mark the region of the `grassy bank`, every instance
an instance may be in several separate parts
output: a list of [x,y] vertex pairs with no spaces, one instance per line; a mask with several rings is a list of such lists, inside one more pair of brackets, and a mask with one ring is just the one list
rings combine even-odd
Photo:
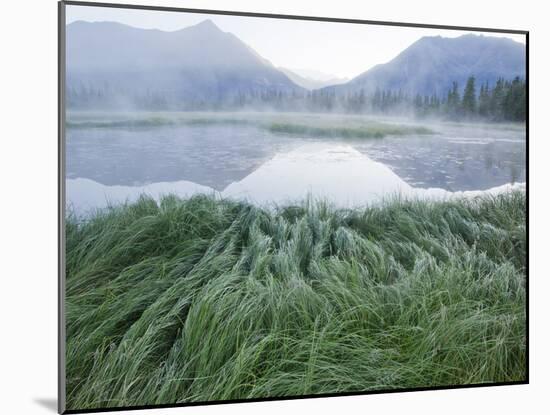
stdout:
[[184,200],[168,197],[159,205],[148,199],[100,214],[83,223],[69,217],[67,224],[67,374],[68,408],[90,408],[325,393],[522,380],[525,372],[525,271],[526,259],[525,194],[518,192],[491,198],[437,203],[396,201],[365,210],[339,211],[317,202],[270,212],[242,203],[200,197]]

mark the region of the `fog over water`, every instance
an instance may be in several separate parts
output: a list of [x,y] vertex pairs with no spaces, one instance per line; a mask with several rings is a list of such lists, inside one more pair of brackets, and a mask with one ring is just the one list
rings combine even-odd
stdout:
[[[309,195],[324,198],[338,205],[364,205],[394,193],[413,194],[412,189],[438,189],[449,192],[485,190],[512,183],[525,182],[525,131],[521,126],[493,124],[421,123],[431,130],[432,134],[389,135],[383,138],[315,137],[273,132],[262,124],[238,122],[258,118],[264,121],[281,117],[276,114],[218,114],[218,122],[198,121],[187,113],[186,118],[195,122],[140,127],[130,126],[107,126],[90,122],[93,118],[88,114],[80,116],[76,113],[69,118],[74,122],[67,130],[67,203],[78,211],[133,199],[143,192],[156,196],[172,193],[185,197],[198,192],[244,199],[262,204],[294,202]],[[322,114],[319,118],[338,117],[338,122],[355,121],[354,117]],[[301,120],[304,114],[288,114],[286,119]],[[419,123],[400,119],[399,125],[414,126]],[[110,118],[98,115],[98,119],[105,120]],[[383,119],[382,123],[390,123],[391,119]]]

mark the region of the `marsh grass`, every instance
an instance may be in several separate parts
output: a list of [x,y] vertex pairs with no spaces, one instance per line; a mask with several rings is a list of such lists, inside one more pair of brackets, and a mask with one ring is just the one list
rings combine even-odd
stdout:
[[343,117],[330,116],[324,117],[308,114],[288,114],[256,113],[252,114],[226,113],[194,113],[156,114],[146,113],[139,115],[127,115],[123,114],[97,119],[88,114],[84,115],[80,114],[69,117],[66,126],[71,129],[91,129],[114,128],[129,129],[186,126],[225,126],[229,127],[241,125],[251,126],[277,134],[295,135],[305,137],[333,138],[331,137],[365,139],[382,138],[389,135],[394,136],[423,135],[434,134],[433,130],[422,126],[399,124],[391,122],[380,122],[354,117]]
[[375,123],[368,125],[363,125],[347,127],[339,126],[320,126],[299,124],[287,123],[272,123],[267,127],[270,132],[313,137],[331,137],[354,138],[362,138],[366,139],[375,138],[383,138],[389,135],[396,136],[433,134],[434,132],[428,128],[417,126],[394,125],[390,124]]
[[176,126],[180,125],[203,126],[226,125],[245,125],[249,123],[245,120],[227,118],[177,118],[157,116],[158,117],[131,118],[118,120],[96,121],[68,121],[66,125],[69,128],[79,129],[102,128],[125,128],[129,129],[138,128],[152,128],[164,126]]
[[159,203],[145,197],[134,203],[100,212],[84,221],[70,215],[66,224],[67,395],[69,409],[127,406],[343,392],[524,380],[525,376],[525,272],[526,260],[525,193],[519,192],[467,201],[431,202],[396,200],[361,210],[336,210],[324,203],[308,201],[301,205],[269,211],[244,203],[199,196],[184,200],[168,196]]

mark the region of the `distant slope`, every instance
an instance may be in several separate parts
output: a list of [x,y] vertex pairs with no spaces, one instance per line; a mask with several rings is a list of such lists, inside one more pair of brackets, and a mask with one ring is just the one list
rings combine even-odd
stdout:
[[76,95],[85,91],[95,99],[112,100],[114,104],[129,104],[137,100],[164,100],[170,103],[184,102],[219,102],[234,99],[241,93],[289,92],[303,90],[284,74],[231,33],[222,32],[210,19],[196,25],[173,32],[136,28],[113,22],[98,22],[92,23],[80,21],[67,25],[67,78],[69,91]]
[[434,94],[442,96],[451,88],[453,81],[457,81],[461,90],[469,76],[474,75],[478,84],[488,81],[491,85],[500,77],[507,79],[525,76],[525,46],[510,39],[478,35],[464,35],[456,38],[432,37],[423,37],[402,52],[388,63],[378,65],[356,77],[344,85],[326,88],[339,93],[362,90],[370,94],[377,89],[384,90],[402,91],[411,94],[429,95]]
[[312,90],[334,85],[343,84],[349,80],[345,78],[331,77],[323,77],[323,79],[319,79],[309,76],[305,76],[299,73],[295,70],[291,70],[286,68],[277,68],[282,72],[291,80],[296,84],[308,90]]

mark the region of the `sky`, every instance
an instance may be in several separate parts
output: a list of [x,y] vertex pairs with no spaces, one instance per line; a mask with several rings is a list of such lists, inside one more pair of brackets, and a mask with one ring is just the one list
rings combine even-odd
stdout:
[[[277,67],[298,70],[313,70],[339,77],[352,78],[378,64],[385,63],[395,57],[403,50],[422,37],[429,36],[455,37],[470,33],[483,34],[478,32],[374,25],[248,17],[145,10],[123,9],[75,5],[67,5],[66,10],[66,23],[82,20],[91,22],[98,21],[113,21],[140,28],[155,29],[166,31],[173,31],[197,24],[207,19],[212,20],[221,30],[232,33]],[[505,33],[485,33],[486,36],[507,37],[525,44],[525,36]]]

